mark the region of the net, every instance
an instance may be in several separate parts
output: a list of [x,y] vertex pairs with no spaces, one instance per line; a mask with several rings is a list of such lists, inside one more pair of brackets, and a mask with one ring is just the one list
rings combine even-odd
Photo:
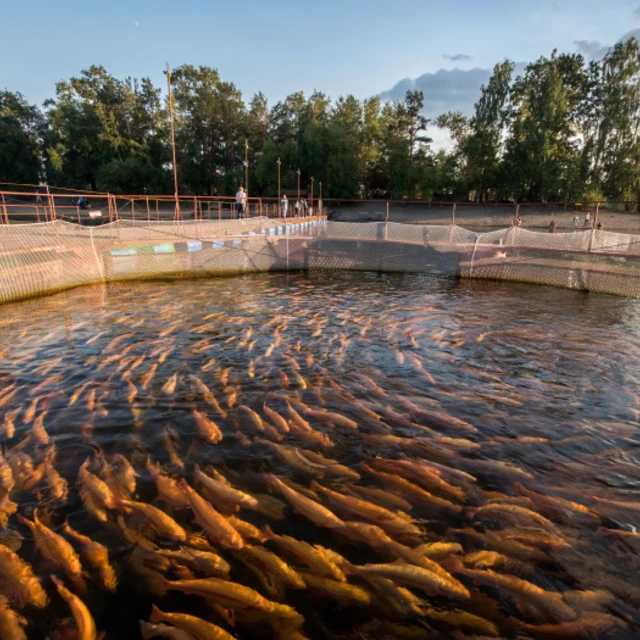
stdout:
[[480,234],[454,225],[423,225],[377,222],[328,222],[323,219],[297,219],[287,223],[257,216],[243,224],[236,220],[137,221],[124,220],[91,228],[59,220],[45,223],[0,225],[0,303],[91,283],[160,277],[192,277],[298,269],[335,269],[401,272],[428,272],[468,278],[483,278],[536,283],[635,297],[640,297],[640,236],[592,230],[569,233],[541,233],[514,227]]

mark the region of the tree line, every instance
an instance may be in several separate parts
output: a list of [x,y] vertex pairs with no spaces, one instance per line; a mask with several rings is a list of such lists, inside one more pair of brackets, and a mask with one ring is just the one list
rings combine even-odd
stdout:
[[[244,181],[245,140],[249,146],[249,195],[276,196],[279,158],[282,190],[295,190],[300,168],[303,191],[314,176],[316,185],[322,182],[324,198],[360,198],[379,197],[438,200],[515,201],[640,200],[640,46],[635,37],[612,47],[603,59],[587,63],[581,55],[553,53],[526,66],[522,74],[514,78],[514,64],[508,60],[496,65],[488,84],[482,87],[471,118],[452,111],[431,121],[423,116],[424,96],[421,91],[408,91],[403,101],[383,102],[378,96],[361,101],[350,94],[333,101],[318,90],[308,97],[297,91],[271,107],[262,92],[255,94],[247,104],[233,83],[222,80],[213,67],[184,65],[172,72],[171,80],[180,194],[231,196]],[[54,97],[40,107],[30,104],[20,93],[0,90],[0,182],[36,183],[40,180],[67,188],[125,193],[173,193],[168,104],[163,91],[147,78],[118,80],[100,66],[93,66],[76,77],[57,83]],[[449,131],[453,148],[434,150],[426,130],[430,124]]]

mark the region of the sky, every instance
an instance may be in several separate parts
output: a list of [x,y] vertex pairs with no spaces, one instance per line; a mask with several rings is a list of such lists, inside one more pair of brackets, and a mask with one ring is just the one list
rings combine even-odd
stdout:
[[260,89],[272,104],[296,91],[322,90],[334,99],[351,92],[360,99],[379,94],[385,99],[402,98],[408,88],[420,88],[425,94],[425,113],[429,118],[452,109],[470,113],[481,85],[487,81],[494,65],[507,58],[519,63],[517,69],[556,48],[562,52],[582,52],[587,59],[602,56],[606,48],[635,30],[640,35],[640,0],[323,0],[319,2],[284,0],[245,0],[241,3],[213,0],[109,0],[19,0],[0,0],[2,35],[0,39],[0,87],[20,92],[33,104],[54,96],[56,82],[73,76],[93,64],[102,65],[117,78],[149,76],[156,85],[164,86],[165,61],[176,67],[184,63],[216,67],[224,80],[234,82],[247,101]]

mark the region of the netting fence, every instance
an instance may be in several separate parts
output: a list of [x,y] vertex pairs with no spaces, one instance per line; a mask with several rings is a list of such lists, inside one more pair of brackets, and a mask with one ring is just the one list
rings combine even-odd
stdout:
[[38,223],[0,225],[0,303],[85,284],[160,277],[191,277],[305,269],[335,269],[400,272],[428,272],[467,278],[483,278],[536,283],[640,298],[640,236],[590,229],[566,233],[543,233],[515,227],[481,233],[453,225],[422,225],[378,222],[360,223],[332,222],[320,217],[297,218],[286,222],[262,216],[243,221],[217,220],[143,221],[123,220],[94,227],[58,220]]

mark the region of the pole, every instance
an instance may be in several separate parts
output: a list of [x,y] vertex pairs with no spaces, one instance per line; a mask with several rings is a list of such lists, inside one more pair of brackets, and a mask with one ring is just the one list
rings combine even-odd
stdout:
[[311,177],[311,198],[310,196],[311,203],[311,207],[310,208],[312,216],[313,214],[314,209],[313,204],[314,184],[314,177]]
[[[248,139],[245,139],[245,192],[248,198],[249,183],[248,182],[248,167],[249,169],[248,160],[248,149],[249,151]],[[247,202],[247,207],[248,205],[248,200]]]
[[593,228],[596,229],[597,229],[597,222],[599,210],[599,202],[596,202],[596,206],[594,218],[593,223]]
[[322,215],[322,186],[323,184],[321,180],[319,183],[319,208],[318,215]]
[[171,71],[168,63],[166,63],[166,69],[165,73],[167,77],[168,94],[169,104],[169,112],[171,132],[172,156],[174,180],[175,213],[175,217],[178,218],[180,214],[179,200],[178,195],[178,182],[177,167],[175,143],[175,137],[171,87]]
[[277,206],[280,206],[281,194],[281,160],[279,157],[277,161],[278,169],[278,201]]
[[518,204],[516,204],[514,218],[514,227],[517,227],[517,220],[519,216],[519,211],[520,205]]
[[454,201],[452,208],[452,219],[451,224],[454,225],[455,225],[455,218],[456,208],[456,204]]
[[[297,202],[299,208],[300,199],[300,178],[301,172],[299,168],[297,171],[298,180],[297,187]],[[299,214],[299,209],[298,210],[298,216]]]

